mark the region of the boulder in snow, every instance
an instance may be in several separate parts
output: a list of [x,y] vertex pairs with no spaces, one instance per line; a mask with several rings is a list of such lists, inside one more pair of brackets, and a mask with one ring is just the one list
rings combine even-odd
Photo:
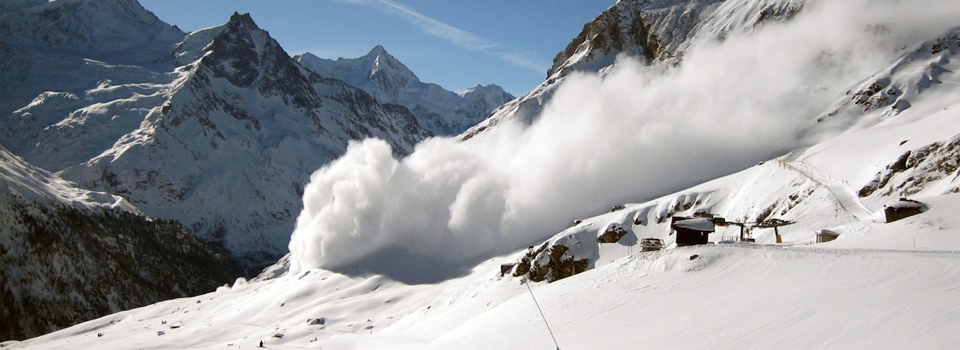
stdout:
[[615,223],[611,223],[598,235],[597,240],[600,243],[616,243],[623,237],[628,233],[620,224]]

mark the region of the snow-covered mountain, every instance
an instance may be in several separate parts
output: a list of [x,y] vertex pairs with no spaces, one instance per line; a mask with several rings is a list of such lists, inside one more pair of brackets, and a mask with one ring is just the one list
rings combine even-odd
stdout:
[[421,125],[435,135],[456,135],[486,118],[491,111],[514,98],[497,85],[476,86],[459,93],[455,93],[444,89],[438,85],[421,82],[416,75],[381,46],[376,46],[365,56],[353,59],[339,58],[335,60],[321,58],[309,53],[293,57],[302,65],[323,77],[340,79],[369,93],[382,103],[391,103],[405,106],[414,114]]
[[200,241],[186,228],[175,222],[148,218],[122,197],[80,189],[74,184],[46,171],[32,166],[0,147],[0,205],[0,285],[2,292],[2,329],[0,339],[23,339],[39,335],[112,313],[169,299],[196,295],[212,291],[221,284],[232,281],[241,270],[223,249]]
[[131,66],[159,68],[169,67],[173,59],[172,48],[187,35],[177,28],[164,23],[134,0],[107,1],[101,0],[11,0],[0,3],[0,68],[3,72],[4,84],[0,85],[0,115],[4,116],[26,104],[45,91],[67,92],[82,96],[83,91],[97,85],[98,81],[111,80],[119,83],[137,69]]
[[[219,242],[254,266],[275,259],[284,253],[295,216],[301,205],[299,197],[310,171],[333,159],[347,148],[348,141],[366,137],[377,137],[388,141],[398,155],[408,153],[417,142],[428,135],[404,107],[378,103],[369,95],[338,80],[322,78],[298,66],[266,32],[258,28],[249,16],[235,14],[206,47],[201,59],[177,69],[178,76],[166,89],[161,102],[151,108],[136,129],[124,134],[89,160],[64,169],[61,175],[91,188],[124,196],[151,216],[175,219],[185,224],[205,240]],[[65,142],[83,142],[84,129],[104,130],[93,125],[68,119],[44,131],[38,148],[28,153],[40,164],[61,163],[69,166],[71,160],[87,158],[91,154],[77,154],[63,162]]]

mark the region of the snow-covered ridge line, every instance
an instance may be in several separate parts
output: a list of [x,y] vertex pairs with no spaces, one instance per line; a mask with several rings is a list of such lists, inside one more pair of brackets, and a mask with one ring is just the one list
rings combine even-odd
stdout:
[[421,82],[417,76],[379,44],[367,54],[358,58],[339,58],[335,60],[320,58],[310,53],[305,53],[293,57],[299,64],[323,77],[339,79],[351,85],[361,88],[382,103],[398,104],[407,107],[417,118],[419,123],[434,135],[441,136],[456,135],[486,118],[491,111],[514,98],[500,87],[493,84],[485,86],[478,85],[458,93],[446,90],[438,85]]
[[89,191],[79,188],[76,184],[63,179],[56,175],[28,164],[21,158],[14,155],[0,145],[0,180],[5,188],[4,192],[19,201],[28,202],[54,202],[77,209],[91,210],[103,208],[114,209],[140,215],[140,211],[125,199],[121,197],[102,192]]

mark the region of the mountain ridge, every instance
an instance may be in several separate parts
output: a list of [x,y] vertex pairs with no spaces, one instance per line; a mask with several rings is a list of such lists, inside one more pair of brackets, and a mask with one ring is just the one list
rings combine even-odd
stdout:
[[365,55],[358,58],[339,58],[335,60],[320,58],[310,53],[294,56],[294,59],[306,68],[324,77],[336,78],[358,87],[371,94],[380,102],[403,105],[409,109],[418,118],[418,122],[434,135],[455,135],[486,118],[492,110],[515,98],[500,87],[492,84],[483,89],[473,89],[471,94],[462,95],[444,89],[436,84],[424,83],[400,61],[386,51],[383,46],[377,45]]

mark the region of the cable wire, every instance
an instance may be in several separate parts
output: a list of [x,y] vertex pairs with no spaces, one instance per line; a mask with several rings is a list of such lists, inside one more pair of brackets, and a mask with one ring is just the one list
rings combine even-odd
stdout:
[[553,332],[546,319],[542,310],[533,293],[531,288],[529,286],[529,282],[525,277],[524,282],[526,286],[546,326],[556,347],[556,350],[560,350],[560,348]]

